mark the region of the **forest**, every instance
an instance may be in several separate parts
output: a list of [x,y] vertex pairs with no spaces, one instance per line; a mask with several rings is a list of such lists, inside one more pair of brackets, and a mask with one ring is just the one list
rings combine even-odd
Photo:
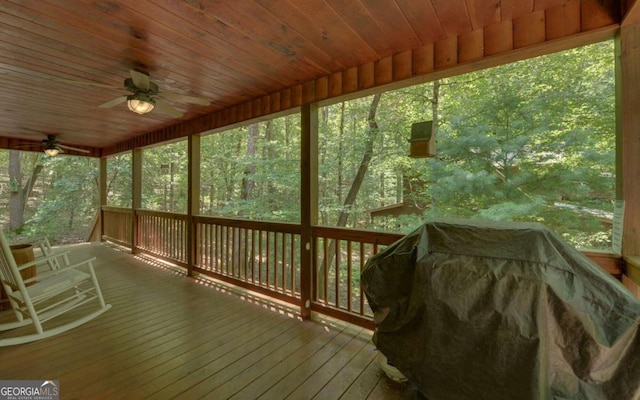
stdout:
[[[608,41],[542,57],[324,106],[319,109],[319,225],[408,233],[428,219],[444,216],[517,221],[536,221],[550,226],[575,247],[606,250],[611,248],[611,232],[615,193],[615,75],[613,42]],[[293,114],[201,136],[201,163],[200,214],[273,221],[300,222],[300,115]],[[27,238],[47,236],[57,244],[85,240],[98,208],[98,160],[71,156],[47,157],[38,153],[0,151],[0,182],[3,226],[15,236]],[[187,162],[186,140],[143,150],[143,208],[186,214]],[[131,207],[131,153],[124,153],[107,159],[108,206]],[[412,124],[431,120],[436,150],[431,157],[410,157]]]

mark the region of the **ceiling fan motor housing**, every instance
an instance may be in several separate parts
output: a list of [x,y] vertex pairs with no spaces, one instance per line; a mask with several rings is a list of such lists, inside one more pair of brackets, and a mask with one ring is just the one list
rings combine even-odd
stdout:
[[142,93],[149,95],[147,96],[158,95],[158,85],[153,82],[149,80],[149,89],[145,90],[136,86],[131,78],[125,78],[124,85],[126,89],[135,94]]

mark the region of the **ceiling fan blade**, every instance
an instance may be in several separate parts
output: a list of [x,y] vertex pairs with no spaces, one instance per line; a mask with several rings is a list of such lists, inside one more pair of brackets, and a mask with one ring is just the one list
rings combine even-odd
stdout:
[[203,98],[185,95],[177,93],[165,91],[160,91],[158,95],[159,96],[168,100],[183,101],[195,104],[207,106],[211,104],[210,100]]
[[38,149],[42,146],[41,145],[40,143],[33,142],[31,143],[27,143],[19,144],[12,147],[15,149]]
[[127,100],[127,96],[125,95],[116,98],[100,105],[97,107],[104,108],[109,108],[115,106],[124,102]]
[[175,118],[178,118],[183,116],[183,114],[179,111],[174,108],[170,105],[162,100],[155,98],[155,109],[159,111],[169,115]]
[[96,82],[88,81],[82,81],[72,80],[60,78],[50,78],[51,81],[67,84],[71,84],[81,86],[87,86],[104,88],[111,89],[122,89],[122,87],[104,84]]
[[149,81],[149,76],[143,73],[133,70],[129,70],[130,74],[131,77],[133,82],[136,87],[145,91],[149,90],[150,84],[149,86],[150,79]]
[[56,143],[56,146],[62,149],[65,149],[77,152],[86,153],[91,153],[89,150],[77,148]]

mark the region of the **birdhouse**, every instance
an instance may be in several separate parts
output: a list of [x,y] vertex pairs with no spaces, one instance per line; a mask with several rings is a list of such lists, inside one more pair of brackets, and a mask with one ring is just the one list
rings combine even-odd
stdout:
[[436,157],[436,143],[435,134],[433,134],[433,121],[423,121],[423,122],[412,123],[410,145],[410,157],[417,158],[432,157]]

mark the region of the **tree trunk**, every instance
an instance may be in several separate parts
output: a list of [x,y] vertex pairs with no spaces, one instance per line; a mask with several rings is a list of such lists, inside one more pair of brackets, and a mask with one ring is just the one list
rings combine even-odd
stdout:
[[[431,102],[432,118],[432,135],[435,135],[437,141],[438,130],[439,110],[439,101],[440,81],[436,79],[433,83],[433,97]],[[436,202],[435,197],[432,197],[431,202],[434,207]],[[415,205],[422,202],[416,202],[415,199],[412,199]],[[436,147],[436,161],[437,159],[437,145]]]
[[10,150],[9,155],[9,174],[11,191],[9,201],[9,215],[10,219],[9,230],[19,230],[23,228],[24,224],[24,213],[27,202],[38,176],[42,169],[42,166],[39,161],[39,154],[33,158],[33,165],[28,179],[24,186],[22,186],[22,171],[21,155],[20,151],[14,150]]
[[[256,166],[251,161],[246,167],[244,171],[244,176],[242,180],[241,200],[251,200],[255,183],[253,176],[255,174]],[[247,157],[247,159],[251,160],[255,159],[256,151],[256,143],[258,135],[258,124],[251,124],[248,129]]]
[[[265,122],[265,143],[267,144],[265,147],[266,153],[263,159],[267,161],[272,161],[278,158],[278,156],[275,151],[275,148],[272,144],[274,140],[273,127],[272,121],[270,120]],[[274,202],[275,198],[275,192],[273,182],[271,179],[259,185],[259,189],[257,193],[259,196],[263,196],[270,202]],[[281,154],[281,157],[285,158],[285,154]]]
[[[326,162],[327,153],[326,155],[327,144],[329,113],[329,106],[320,107],[322,126],[327,134],[325,134],[320,136],[319,140],[321,140],[319,147],[318,161],[321,166]],[[330,190],[326,185],[327,177],[327,172],[323,169],[319,176],[320,188],[321,192],[319,198],[323,199],[327,197],[326,193]],[[328,225],[329,221],[329,217],[328,213],[320,203],[320,221],[322,225]]]
[[381,94],[375,94],[369,112],[368,120],[369,128],[363,156],[359,167],[350,189],[346,197],[336,225],[340,227],[346,226],[352,207],[364,179],[373,154],[373,148],[374,142],[377,136],[378,126],[375,119],[378,106],[381,96]]
[[338,171],[337,192],[336,194],[339,201],[342,202],[343,200],[343,166],[344,162],[343,157],[344,137],[345,119],[345,102],[341,102],[341,110],[339,130],[339,136],[338,161]]
[[[365,146],[365,150],[359,167],[350,189],[344,202],[342,210],[339,215],[337,226],[345,227],[349,216],[351,208],[356,198],[367,171],[373,152],[373,146],[377,136],[378,126],[375,119],[378,106],[382,94],[375,94],[369,111],[368,120],[369,127]],[[318,291],[321,292],[321,288],[329,283],[324,280],[325,272],[325,268],[330,268],[334,265],[336,257],[336,251],[335,240],[332,239],[327,243],[328,253],[325,260],[322,260],[319,264],[318,270],[315,278],[318,283]],[[340,299],[342,303],[346,299]]]
[[21,229],[24,224],[24,217],[23,213],[24,207],[22,203],[22,178],[20,168],[20,152],[16,150],[9,150],[9,174],[10,184],[9,213],[10,220],[9,229],[13,231]]
[[439,110],[439,99],[440,81],[436,79],[433,83],[433,97],[431,102],[432,120],[432,135],[437,135],[438,128]]

